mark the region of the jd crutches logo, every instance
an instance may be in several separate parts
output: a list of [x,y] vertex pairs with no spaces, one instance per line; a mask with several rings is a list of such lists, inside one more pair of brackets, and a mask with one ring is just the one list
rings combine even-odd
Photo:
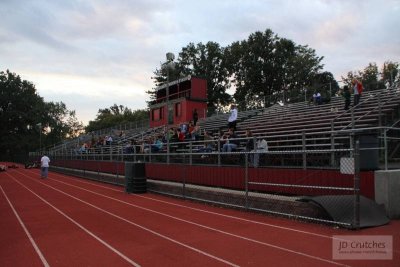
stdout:
[[342,260],[346,259],[355,260],[390,260],[393,258],[392,243],[392,236],[365,236],[367,235],[359,236],[355,236],[337,235],[332,237],[332,255],[333,259]]

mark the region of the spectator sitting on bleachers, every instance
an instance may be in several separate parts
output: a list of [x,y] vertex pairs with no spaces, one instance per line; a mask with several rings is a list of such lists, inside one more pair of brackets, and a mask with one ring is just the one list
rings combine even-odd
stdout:
[[212,152],[215,146],[215,141],[213,137],[206,131],[204,131],[204,147],[201,148],[197,151],[200,152],[205,152],[209,153]]
[[86,143],[83,143],[80,148],[79,151],[81,153],[86,153],[87,151],[88,146],[87,145]]
[[[155,139],[150,139],[150,142],[148,144],[144,144],[144,149],[142,150],[146,153],[148,153],[150,149],[152,153],[154,153],[158,152],[162,149],[163,145],[163,144],[158,136]],[[152,140],[153,140],[155,141],[153,142]]]
[[97,143],[96,139],[93,133],[91,135],[91,141],[90,142],[92,147],[95,147]]
[[183,142],[185,140],[185,136],[184,132],[182,132],[181,128],[178,128],[177,131],[178,136],[178,140],[179,142]]
[[105,142],[103,137],[101,135],[97,141],[97,146],[101,146],[104,145],[104,141]]
[[194,127],[190,134],[191,134],[191,140],[195,141],[199,139],[200,133],[201,129],[200,131],[200,126],[198,125],[196,126],[194,126]]
[[[264,139],[263,139],[256,142],[256,149],[252,151],[257,152],[268,152],[268,144],[266,140]],[[253,167],[257,168],[259,164],[259,153],[254,153],[253,161],[251,162],[253,165]]]
[[246,137],[248,138],[246,142],[246,151],[250,151],[254,149],[255,146],[252,132],[250,131],[252,130],[246,130]]
[[106,145],[111,145],[113,140],[112,136],[110,135],[111,136],[107,136],[106,139]]
[[223,144],[225,144],[227,138],[227,134],[225,134],[225,133],[221,128],[218,134],[218,138],[217,136],[219,146],[219,150],[223,150],[222,149]]
[[133,139],[124,147],[124,153],[128,154],[133,153],[134,153],[134,147],[135,143]]
[[[252,130],[247,130],[246,133],[246,137],[248,138],[246,142],[246,151],[253,152],[255,151],[256,143],[256,142],[251,131]],[[258,153],[254,153],[256,154],[250,154],[249,157],[250,164],[257,168],[258,165],[258,160],[259,156]]]
[[143,141],[142,145],[141,150],[143,153],[149,153],[152,145],[154,143],[154,139],[152,137],[146,141]]
[[324,97],[318,92],[313,94],[309,101],[309,104],[312,103],[315,105],[318,105],[330,103],[331,100],[330,97]]
[[315,105],[319,105],[322,104],[322,100],[321,95],[319,92],[315,92],[313,95],[313,101]]
[[222,151],[223,152],[231,152],[237,149],[238,145],[237,135],[235,133],[233,128],[230,128],[228,132],[227,137],[225,140],[225,144],[223,144]]
[[163,144],[159,138],[160,137],[156,137],[156,140],[154,142],[151,146],[151,152],[158,152],[162,150]]
[[168,131],[167,134],[166,139],[170,141],[168,142],[177,142],[178,138],[177,137],[176,131],[175,129],[171,127]]
[[182,134],[186,135],[186,134],[188,130],[188,126],[184,123],[183,122],[180,126],[180,130]]
[[188,129],[185,135],[186,139],[192,139],[192,133],[194,129],[194,125],[192,121],[190,121],[188,125]]

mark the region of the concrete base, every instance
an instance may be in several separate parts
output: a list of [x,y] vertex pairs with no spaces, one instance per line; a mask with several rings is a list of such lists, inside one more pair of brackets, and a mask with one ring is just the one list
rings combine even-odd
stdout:
[[400,219],[400,170],[390,170],[386,171],[375,171],[375,201],[379,204],[384,204],[387,216],[391,219]]

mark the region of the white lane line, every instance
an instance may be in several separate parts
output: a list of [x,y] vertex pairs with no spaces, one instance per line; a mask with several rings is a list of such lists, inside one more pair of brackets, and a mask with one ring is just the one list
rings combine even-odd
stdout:
[[[296,229],[288,227],[285,227],[278,225],[251,220],[243,218],[210,211],[192,207],[167,201],[161,200],[154,198],[142,195],[131,195],[133,196],[151,200],[157,202],[188,209],[209,214],[223,217],[254,224],[261,225],[273,228],[295,232],[302,234],[314,236],[334,240],[342,240],[346,241],[346,239],[339,239],[332,236],[301,230]],[[96,183],[93,183],[82,180],[82,178],[76,178],[65,175],[57,174],[59,173],[53,173],[60,177],[69,179],[79,183],[86,184],[97,187],[106,189],[117,192],[124,192],[124,190],[120,190],[110,187],[100,185]],[[393,253],[400,254],[400,250],[393,250]],[[346,230],[343,234],[344,235],[348,234]],[[60,181],[58,180],[52,179],[55,181]]]
[[22,186],[45,203],[51,207],[70,221],[76,225],[85,232],[94,238],[108,248],[121,257],[133,266],[139,267],[141,266],[137,263],[133,261],[128,257],[103,240],[90,231],[80,224],[63,212],[56,207],[31,190],[16,179],[12,176],[8,174],[11,178]]
[[254,243],[270,247],[287,252],[303,256],[317,260],[341,266],[348,266],[343,264],[326,259],[298,251],[293,250],[261,241],[246,237],[231,233],[218,229],[190,221],[157,211],[146,208],[127,202],[105,195],[74,185],[69,184],[67,183],[52,179],[52,181],[55,181],[87,192],[104,197],[105,198],[113,200],[130,206],[150,212],[170,218],[176,220],[193,225],[209,230],[217,232],[226,235],[244,240]]
[[[177,244],[194,251],[198,253],[214,259],[218,261],[222,262],[228,265],[238,267],[238,265],[213,255],[201,250],[191,246],[183,243],[174,239],[157,232],[143,226],[135,223],[115,214],[92,204],[76,197],[69,194],[63,191],[51,186],[44,183],[28,176],[23,173],[19,172],[21,174],[36,182],[41,184],[52,189],[72,198],[89,206],[105,213],[111,216],[121,220],[127,223],[135,226],[141,229],[151,233],[157,236],[170,241],[176,244]],[[57,180],[51,179],[55,182]]]
[[11,208],[16,217],[24,231],[28,237],[31,243],[42,262],[44,266],[48,267],[50,266],[49,264],[40,250],[30,233],[23,222],[19,215],[15,209],[13,205],[9,199],[7,195],[3,189],[1,185],[0,184],[0,188],[3,194]]
[[[273,224],[256,221],[243,218],[224,214],[201,209],[188,206],[167,201],[157,199],[141,195],[136,195],[134,196],[166,204],[201,212],[214,215],[232,219],[265,226],[284,230],[291,231],[303,234],[329,239],[333,239],[332,236],[320,234],[312,232],[301,230],[296,229]],[[123,192],[123,190],[119,190],[112,188],[88,182],[62,175],[57,174],[58,176],[70,179],[78,182],[102,188],[107,189],[118,192]],[[54,180],[57,181],[59,180]]]

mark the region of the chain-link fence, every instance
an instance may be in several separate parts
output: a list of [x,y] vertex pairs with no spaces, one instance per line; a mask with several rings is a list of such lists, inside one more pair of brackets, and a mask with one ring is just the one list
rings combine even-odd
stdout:
[[[62,172],[114,184],[125,185],[125,162],[144,162],[146,166],[146,176],[148,180],[148,191],[225,206],[326,223],[331,223],[356,229],[359,225],[359,211],[360,195],[373,199],[373,174],[372,170],[389,167],[397,161],[389,162],[386,157],[398,155],[399,128],[384,128],[331,133],[343,143],[338,147],[313,136],[308,137],[304,133],[294,138],[281,139],[280,146],[274,146],[272,140],[267,148],[248,151],[240,148],[231,152],[220,152],[223,147],[222,142],[217,141],[214,148],[210,150],[204,149],[205,141],[194,141],[175,143],[169,143],[165,150],[154,151],[151,144],[134,147],[128,151],[123,147],[104,147],[96,153],[79,153],[75,151],[67,151],[50,154],[52,165]],[[313,200],[323,197],[325,203],[323,207]],[[263,137],[252,138],[254,142],[262,143]],[[242,142],[249,142],[247,138],[240,138]]]

